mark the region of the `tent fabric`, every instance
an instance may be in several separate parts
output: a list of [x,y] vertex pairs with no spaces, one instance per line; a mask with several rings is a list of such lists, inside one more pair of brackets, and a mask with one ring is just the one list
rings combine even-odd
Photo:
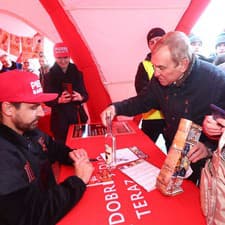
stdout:
[[71,57],[76,64],[83,73],[86,86],[90,98],[88,102],[87,101],[90,116],[92,122],[100,122],[100,114],[106,106],[111,103],[111,99],[102,82],[98,69],[94,60],[91,53],[82,39],[77,28],[73,25],[65,12],[61,6],[58,1],[52,0],[40,0],[43,6],[48,12],[57,30],[60,35],[62,40],[66,43],[69,48],[71,53]]

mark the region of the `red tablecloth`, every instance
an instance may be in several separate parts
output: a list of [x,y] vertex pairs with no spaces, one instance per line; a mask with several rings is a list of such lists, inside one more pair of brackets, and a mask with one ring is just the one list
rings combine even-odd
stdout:
[[[200,208],[200,201],[199,190],[191,181],[184,181],[182,187],[183,185],[184,193],[172,197],[164,196],[157,190],[149,192],[146,191],[129,178],[121,173],[119,170],[115,170],[114,183],[100,186],[88,187],[82,199],[57,225],[95,225],[122,224],[137,225],[141,224],[168,225],[188,225],[192,224],[197,225],[204,225],[206,224]],[[117,135],[117,147],[120,148],[134,146],[134,145],[138,147],[149,155],[149,161],[160,168],[164,160],[165,156],[149,138],[142,133],[132,122],[131,124],[135,132],[127,135]],[[71,134],[69,131],[67,142],[67,144],[73,147],[82,147],[86,149],[91,157],[95,157],[104,151],[104,137],[92,137],[80,139],[71,138]],[[60,180],[64,179],[68,176],[73,174],[73,168],[66,166],[62,166],[60,173]]]

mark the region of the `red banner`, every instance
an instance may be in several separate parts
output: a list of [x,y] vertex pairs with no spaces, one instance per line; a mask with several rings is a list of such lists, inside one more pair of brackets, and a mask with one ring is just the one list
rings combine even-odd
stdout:
[[10,54],[14,55],[18,57],[20,53],[20,48],[21,38],[19,36],[12,34],[10,34]]
[[0,30],[0,48],[5,51],[8,52],[9,48],[9,46],[10,34],[7,32],[1,29]]
[[33,44],[33,38],[27,37],[23,37],[21,38],[22,42],[22,53],[24,58],[32,58],[32,54],[33,54],[32,50]]
[[33,56],[34,58],[38,58],[43,56],[44,46],[44,40],[43,36],[38,33],[34,35],[33,40]]

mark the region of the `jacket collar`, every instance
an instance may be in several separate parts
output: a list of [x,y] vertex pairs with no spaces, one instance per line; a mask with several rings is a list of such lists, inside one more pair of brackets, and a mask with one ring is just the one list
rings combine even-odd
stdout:
[[7,140],[11,143],[15,145],[20,145],[26,148],[27,148],[27,139],[28,137],[32,137],[33,135],[33,131],[29,132],[27,132],[23,135],[21,135],[17,133],[13,130],[7,126],[3,124],[0,124],[0,136]]
[[196,60],[196,57],[193,53],[192,58],[192,60],[191,60],[187,69],[184,73],[182,77],[178,80],[174,82],[174,85],[178,87],[180,87],[189,76],[190,75],[194,64]]

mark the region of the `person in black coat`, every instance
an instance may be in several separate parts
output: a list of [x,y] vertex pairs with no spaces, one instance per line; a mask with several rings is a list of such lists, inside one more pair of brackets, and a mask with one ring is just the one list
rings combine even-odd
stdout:
[[55,140],[65,143],[68,130],[70,124],[85,123],[88,119],[83,107],[82,104],[88,100],[88,95],[83,78],[82,73],[77,69],[76,65],[70,62],[70,56],[68,48],[64,43],[57,43],[54,47],[54,55],[56,60],[55,64],[51,67],[49,71],[44,77],[44,82],[43,86],[44,92],[48,93],[51,92],[58,93],[58,98],[46,104],[52,108],[50,122],[51,130],[54,136]]

